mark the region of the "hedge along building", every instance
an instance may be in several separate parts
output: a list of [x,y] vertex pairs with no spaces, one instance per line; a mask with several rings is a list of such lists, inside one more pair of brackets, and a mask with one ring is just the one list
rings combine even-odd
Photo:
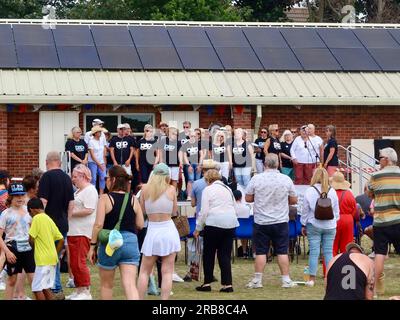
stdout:
[[337,125],[337,139],[341,145],[355,145],[374,156],[374,141],[389,138],[393,140],[400,138],[400,30],[399,25],[354,25],[351,30],[347,25],[327,24],[223,23],[112,21],[56,21],[54,25],[43,25],[41,20],[0,20],[0,168],[7,168],[12,174],[22,176],[38,165],[43,168],[46,153],[51,150],[63,150],[66,135],[74,125],[80,125],[85,131],[90,129],[92,119],[101,118],[112,133],[119,122],[130,122],[139,135],[145,123],[157,124],[161,121],[176,121],[181,128],[183,120],[190,120],[193,127],[209,127],[210,123],[230,124],[230,126],[256,129],[277,122],[282,129],[309,123],[315,123],[319,135],[324,136],[324,127],[329,124]]

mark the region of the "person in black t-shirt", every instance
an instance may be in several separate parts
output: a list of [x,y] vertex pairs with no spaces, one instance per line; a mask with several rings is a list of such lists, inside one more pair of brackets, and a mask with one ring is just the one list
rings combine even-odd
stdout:
[[250,181],[251,177],[252,161],[252,155],[254,152],[253,148],[250,143],[247,142],[245,138],[244,130],[240,128],[234,129],[234,139],[232,147],[232,154],[233,166],[235,177],[237,182],[241,187],[245,189]]
[[281,154],[280,152],[282,167],[281,172],[286,175],[290,177],[293,181],[294,179],[294,172],[292,158],[290,152],[293,142],[293,135],[290,130],[285,130],[280,140],[281,142]]
[[158,146],[160,158],[160,162],[165,163],[170,169],[171,183],[176,189],[179,178],[179,170],[182,166],[182,160],[179,155],[179,152],[181,148],[181,143],[178,139],[178,129],[173,127],[168,127],[168,136],[165,138],[158,141]]
[[229,179],[230,170],[232,169],[232,153],[231,149],[233,145],[227,141],[225,131],[221,130],[217,130],[213,138],[213,142],[210,146],[209,157],[218,163],[220,167],[220,174],[227,179]]
[[279,167],[280,168],[282,167],[281,160],[280,161],[281,145],[279,139],[279,128],[277,124],[273,124],[269,126],[269,132],[270,136],[267,139],[264,145],[264,154],[266,155],[269,153],[273,153],[277,155],[278,155],[279,161],[280,162]]
[[131,161],[134,153],[133,144],[132,140],[130,138],[126,137],[125,132],[126,128],[124,124],[117,125],[118,135],[113,137],[111,140],[109,148],[110,148],[111,159],[112,159],[114,165],[119,165],[124,168],[128,175],[132,176]]
[[329,124],[326,128],[326,132],[327,142],[324,148],[324,167],[328,172],[329,176],[332,176],[336,171],[339,165],[338,158],[338,147],[336,139],[336,130],[335,126]]
[[258,147],[254,146],[254,152],[256,153],[255,157],[256,161],[256,167],[257,173],[263,173],[264,171],[264,167],[265,155],[263,149],[264,151],[264,145],[267,139],[268,135],[268,129],[264,127],[260,129],[260,136],[255,140],[255,144],[259,146]]
[[[74,195],[72,182],[69,176],[61,170],[61,160],[58,152],[53,151],[47,154],[46,161],[47,172],[44,173],[39,182],[39,187],[38,196],[42,201],[44,205],[46,214],[47,214],[52,218],[65,240],[68,230],[68,217],[71,216],[74,208]],[[60,268],[58,263],[56,273],[55,287],[53,291],[56,293],[62,292],[62,288],[60,274]]]
[[140,174],[140,183],[147,183],[154,166],[158,163],[158,158],[159,158],[157,150],[154,146],[158,140],[154,136],[153,128],[150,124],[146,124],[144,128],[144,136],[138,142],[138,150],[136,159]]
[[189,132],[189,138],[188,142],[183,145],[180,151],[181,153],[181,158],[183,159],[184,171],[188,171],[187,190],[186,188],[187,196],[187,200],[191,201],[192,186],[193,182],[201,178],[201,164],[205,157],[205,153],[207,150],[202,149],[201,141],[197,137],[196,131]]
[[[190,138],[191,124],[191,122],[187,120],[186,119],[183,123],[183,131],[179,133],[178,139],[181,143],[182,146],[188,142]],[[183,166],[183,173],[186,185],[186,189],[189,179],[188,166]],[[190,194],[187,189],[186,191],[187,195],[191,195]],[[180,186],[181,185],[178,185],[178,190]]]
[[71,155],[71,173],[75,166],[81,163],[85,165],[87,165],[88,161],[88,147],[86,143],[82,138],[81,140],[82,130],[78,127],[73,127],[71,131],[72,137],[71,139],[68,139],[65,145],[65,151],[69,151]]

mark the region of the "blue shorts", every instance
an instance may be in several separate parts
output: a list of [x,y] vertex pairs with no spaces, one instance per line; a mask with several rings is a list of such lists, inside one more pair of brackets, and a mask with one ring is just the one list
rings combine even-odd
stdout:
[[105,253],[105,245],[100,244],[98,250],[98,261],[97,265],[102,268],[108,270],[112,270],[118,267],[119,265],[124,264],[139,266],[140,254],[138,244],[138,240],[136,234],[130,232],[124,231],[120,231],[123,238],[123,245],[115,251],[111,257]]

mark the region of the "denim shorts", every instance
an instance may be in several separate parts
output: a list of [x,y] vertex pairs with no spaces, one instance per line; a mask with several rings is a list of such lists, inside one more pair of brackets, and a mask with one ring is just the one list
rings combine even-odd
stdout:
[[139,266],[140,254],[139,252],[138,241],[136,234],[130,232],[124,231],[120,231],[123,238],[123,245],[115,251],[111,257],[105,253],[105,245],[100,244],[98,250],[98,261],[97,265],[102,268],[108,270],[112,270],[116,268],[122,264],[126,264]]

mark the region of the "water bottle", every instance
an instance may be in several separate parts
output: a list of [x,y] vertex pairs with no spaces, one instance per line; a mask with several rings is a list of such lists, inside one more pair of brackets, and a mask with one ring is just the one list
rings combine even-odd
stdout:
[[305,266],[304,271],[304,281],[306,282],[310,280],[309,267],[307,266]]

